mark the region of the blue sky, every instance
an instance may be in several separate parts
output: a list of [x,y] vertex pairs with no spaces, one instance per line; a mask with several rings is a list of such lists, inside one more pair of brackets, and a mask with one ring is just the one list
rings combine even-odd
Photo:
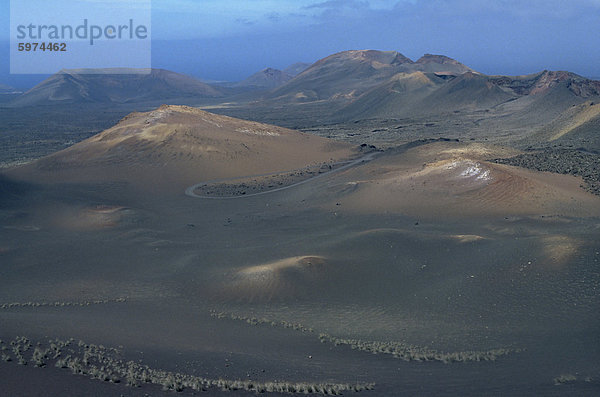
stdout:
[[[152,0],[153,66],[166,68],[207,79],[220,80],[238,80],[267,66],[281,68],[298,61],[313,62],[332,53],[349,49],[365,49],[396,50],[413,59],[427,53],[448,55],[483,73],[512,75],[532,73],[546,69],[571,71],[590,77],[600,77],[600,0],[297,0]],[[7,0],[1,0],[0,21],[3,41],[8,39],[9,8]],[[84,0],[96,4],[105,2],[107,8],[137,6],[134,0]],[[56,0],[52,3],[68,12],[67,0]]]

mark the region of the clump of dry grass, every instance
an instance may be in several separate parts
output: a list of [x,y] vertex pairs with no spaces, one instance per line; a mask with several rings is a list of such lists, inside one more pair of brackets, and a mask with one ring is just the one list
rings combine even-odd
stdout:
[[561,374],[561,375],[555,378],[554,379],[554,383],[555,385],[559,385],[573,383],[577,381],[577,377],[575,375],[569,374]]
[[73,302],[64,301],[48,302],[16,302],[0,304],[0,309],[23,308],[31,307],[35,308],[42,307],[74,307],[79,306],[79,307],[95,305],[99,305],[113,303],[123,303],[127,301],[127,298],[122,297],[114,299],[102,299],[85,301]]
[[[250,380],[213,379],[152,368],[148,366],[137,362],[123,360],[120,350],[99,345],[90,344],[72,339],[64,341],[55,339],[42,343],[38,343],[32,353],[30,359],[36,366],[43,367],[54,361],[55,367],[71,370],[73,374],[81,375],[107,382],[118,383],[124,382],[127,386],[134,387],[144,384],[162,385],[163,389],[178,392],[188,389],[196,391],[206,391],[212,388],[218,388],[224,391],[244,390],[259,393],[271,392],[297,394],[315,394],[338,395],[351,391],[373,390],[375,384],[365,383],[358,384],[340,383],[291,382],[280,381],[268,382],[257,382]],[[27,364],[24,353],[30,350],[33,346],[30,340],[24,337],[17,337],[11,343],[13,355],[18,359],[19,363]],[[11,361],[11,357],[6,353],[2,353],[10,359],[4,361]]]
[[356,339],[348,339],[335,337],[325,333],[322,333],[318,335],[322,343],[332,343],[337,346],[344,345],[350,346],[353,349],[368,352],[375,354],[389,354],[396,358],[408,361],[437,361],[445,363],[460,362],[494,361],[503,356],[521,351],[521,349],[512,349],[502,348],[483,351],[440,352],[435,350],[399,342],[367,341]]
[[269,325],[273,327],[278,327],[289,328],[306,333],[313,333],[315,332],[313,328],[303,326],[302,324],[294,323],[286,321],[276,321],[270,320],[266,318],[260,318],[237,315],[223,312],[218,312],[213,309],[210,313],[211,317],[222,319],[228,319],[236,321],[242,321],[247,323],[251,325]]
[[[514,349],[502,348],[480,351],[442,352],[435,350],[408,344],[402,342],[386,341],[368,341],[357,339],[340,338],[326,333],[319,333],[319,340],[323,343],[330,343],[336,346],[340,346],[344,345],[356,350],[378,354],[389,354],[396,358],[408,361],[436,361],[445,363],[462,362],[494,361],[503,356],[513,353],[519,353],[523,349]],[[276,321],[265,318],[259,318],[240,315],[230,314],[213,310],[209,314],[215,318],[246,322],[251,325],[269,325],[275,327],[280,327],[289,328],[306,333],[315,333],[314,329],[300,324],[283,321]]]

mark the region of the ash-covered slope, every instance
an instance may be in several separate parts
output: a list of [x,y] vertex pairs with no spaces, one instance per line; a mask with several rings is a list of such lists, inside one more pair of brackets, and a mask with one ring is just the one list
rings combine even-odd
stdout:
[[490,120],[501,120],[504,129],[524,128],[537,129],[552,122],[560,115],[560,124],[578,127],[591,120],[593,112],[588,111],[582,116],[570,109],[588,101],[600,100],[600,82],[584,78],[573,73],[545,71],[534,75],[512,77],[508,76],[491,76],[470,72],[455,75],[444,73],[424,73],[398,74],[387,81],[367,91],[340,110],[338,114],[341,120],[353,120],[366,118],[412,117],[412,116],[449,114],[454,112],[493,111],[486,116]]
[[456,111],[489,108],[513,99],[517,96],[490,82],[486,76],[469,72],[456,76],[443,75],[432,73],[415,72],[410,74],[398,74],[387,82],[370,90],[342,109],[339,114],[342,119],[400,117],[444,113]]
[[[572,176],[544,173],[498,164],[490,160],[499,157],[511,156],[519,152],[512,149],[476,144],[468,144],[453,142],[435,142],[395,153],[391,150],[366,165],[345,174],[348,179],[345,183],[337,183],[328,192],[335,191],[334,196],[344,209],[367,213],[382,212],[389,213],[398,212],[418,217],[433,219],[437,222],[445,218],[466,219],[472,217],[507,216],[598,216],[600,212],[600,199],[580,188],[581,181]],[[328,208],[334,208],[336,204],[330,202]]]
[[[552,142],[560,139],[564,144],[582,146],[590,149],[599,150],[598,141],[595,125],[598,112],[596,104],[600,102],[600,81],[591,80],[569,72],[562,72],[545,71],[532,75],[512,77],[500,76],[489,77],[491,82],[500,86],[504,89],[518,96],[515,100],[504,103],[495,109],[495,113],[501,117],[502,122],[501,127],[506,130],[525,128],[531,132],[523,142],[524,145],[538,146],[544,142]],[[568,143],[572,138],[576,139],[572,143]],[[572,133],[577,130],[577,134]]]
[[361,97],[348,105],[339,112],[339,116],[343,119],[353,119],[379,117],[384,117],[389,114],[396,115],[417,112],[421,112],[423,109],[419,107],[422,101],[438,89],[441,85],[445,83],[444,79],[432,73],[415,72],[410,74],[400,73],[394,76],[387,82],[377,86],[364,93]]

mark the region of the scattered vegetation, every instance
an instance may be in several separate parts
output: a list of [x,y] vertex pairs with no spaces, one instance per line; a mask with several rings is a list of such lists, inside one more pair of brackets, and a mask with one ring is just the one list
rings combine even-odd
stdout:
[[2,357],[7,356],[3,361],[11,361],[14,359],[20,365],[27,365],[27,362],[23,354],[31,349],[32,345],[30,341],[26,338],[21,336],[16,338],[10,342],[11,349],[13,357],[11,358],[9,353],[5,353]]
[[594,386],[598,386],[599,384],[597,380],[597,377],[587,376],[580,375],[576,373],[577,374],[566,373],[568,374],[562,374],[558,376],[553,379],[555,385],[558,386],[566,384],[570,384],[584,382],[589,384],[590,383],[594,384]]
[[85,306],[98,305],[112,303],[122,303],[128,300],[125,298],[119,298],[115,299],[109,299],[88,301],[74,302],[63,302],[59,301],[53,302],[27,302],[19,303],[21,302],[5,303],[0,305],[0,309],[22,308],[25,307],[54,307]]
[[[483,351],[441,352],[435,350],[399,342],[367,341],[356,339],[351,339],[339,338],[326,333],[319,333],[319,340],[323,343],[330,343],[336,346],[346,345],[355,350],[369,352],[375,354],[389,354],[396,358],[408,361],[436,361],[445,363],[464,362],[496,361],[499,357],[513,353],[517,353],[523,351],[520,349],[515,349],[501,348]],[[296,330],[306,333],[315,333],[314,329],[298,324],[291,323],[284,321],[275,321],[264,318],[258,318],[242,316],[214,311],[210,311],[211,316],[220,319],[229,319],[237,321],[243,321],[251,325],[260,325],[264,324],[276,327],[290,328]]]
[[390,354],[397,358],[407,361],[437,361],[445,363],[460,362],[494,361],[502,356],[521,351],[510,349],[502,348],[483,351],[466,351],[445,353],[430,349],[398,342],[366,341],[355,339],[348,339],[338,338],[322,332],[319,337],[322,343],[332,343],[337,346],[341,345],[345,345],[349,346],[353,349],[368,352],[375,354]]
[[12,356],[5,347],[4,342],[0,341],[3,351],[2,356],[4,361],[12,361],[13,357],[19,364],[26,365],[30,362],[39,367],[45,367],[53,362],[55,367],[70,370],[74,374],[82,375],[108,382],[117,383],[123,383],[128,386],[135,387],[145,384],[162,385],[164,390],[181,391],[188,389],[198,391],[206,391],[212,388],[218,388],[224,391],[233,390],[244,390],[259,393],[272,392],[296,394],[311,394],[340,395],[346,392],[372,390],[375,384],[365,383],[359,384],[337,383],[287,382],[283,381],[265,382],[257,382],[249,379],[245,380],[212,379],[180,373],[154,369],[138,362],[124,360],[119,350],[101,345],[89,344],[82,341],[75,342],[73,338],[65,341],[57,339],[49,340],[45,343],[37,343],[34,350],[31,340],[20,336],[9,342],[12,349]]
[[293,323],[285,321],[275,321],[264,318],[259,318],[243,316],[239,316],[231,313],[219,312],[212,310],[210,313],[211,317],[222,319],[229,319],[237,321],[242,321],[252,325],[266,324],[274,327],[278,327],[289,328],[306,333],[315,333],[314,329],[306,327],[301,324]]
[[577,379],[578,378],[574,375],[570,374],[563,374],[553,379],[556,386],[557,385],[572,383],[576,381]]

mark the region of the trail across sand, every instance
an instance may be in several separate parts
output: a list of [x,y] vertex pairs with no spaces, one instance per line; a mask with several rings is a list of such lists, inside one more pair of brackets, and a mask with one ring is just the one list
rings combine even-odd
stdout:
[[289,189],[339,171],[349,168],[358,164],[370,161],[382,152],[375,151],[367,154],[357,159],[345,162],[341,162],[335,163],[335,165],[342,164],[342,166],[289,185],[251,194],[232,196],[220,196],[222,197],[200,195],[196,194],[195,190],[207,184],[212,184],[228,182],[245,178],[261,177],[265,176],[274,175],[286,172],[292,172],[297,170],[278,172],[264,174],[222,179],[202,182],[192,185],[185,190],[185,194],[191,197],[205,199],[235,199],[252,197]]

